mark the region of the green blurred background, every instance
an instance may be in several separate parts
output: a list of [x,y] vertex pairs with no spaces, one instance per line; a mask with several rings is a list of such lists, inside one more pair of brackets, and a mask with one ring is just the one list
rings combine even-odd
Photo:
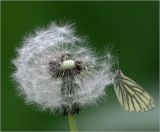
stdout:
[[[138,2],[134,1],[130,2],[113,2],[109,1],[103,2],[49,2],[4,2],[3,0],[2,5],[2,73],[1,107],[1,125],[3,131],[49,131],[53,130],[58,131],[65,131],[69,130],[67,118],[62,116],[61,114],[52,114],[48,112],[39,112],[35,106],[25,104],[22,98],[17,96],[14,84],[10,77],[13,72],[13,67],[11,64],[11,59],[16,55],[15,48],[20,45],[23,36],[32,31],[37,27],[46,26],[49,22],[57,20],[59,21],[63,19],[70,20],[76,23],[77,31],[80,34],[89,36],[90,46],[100,52],[110,43],[114,45],[116,50],[120,50],[120,63],[124,73],[141,84],[154,98],[158,104],[159,91],[158,84],[159,63],[158,54],[159,50],[158,43],[159,31],[158,8],[159,4],[158,1]],[[101,100],[97,106],[92,106],[84,108],[77,117],[79,130],[84,131],[126,131],[124,130],[141,131],[158,131],[158,113],[159,109],[157,104],[155,109],[151,111],[143,113],[134,113],[126,112],[120,105],[117,99],[112,86],[109,86],[106,91],[107,93],[107,97]]]

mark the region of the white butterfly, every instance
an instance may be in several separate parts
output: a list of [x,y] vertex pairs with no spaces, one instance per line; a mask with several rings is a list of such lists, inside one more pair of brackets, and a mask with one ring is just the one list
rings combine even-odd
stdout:
[[124,107],[124,109],[128,111],[139,112],[144,112],[153,109],[155,106],[154,101],[147,91],[145,90],[139,85],[134,81],[123,74],[121,70],[117,70],[117,71],[114,77],[113,76],[113,81],[114,89],[116,93],[118,99],[122,107]]

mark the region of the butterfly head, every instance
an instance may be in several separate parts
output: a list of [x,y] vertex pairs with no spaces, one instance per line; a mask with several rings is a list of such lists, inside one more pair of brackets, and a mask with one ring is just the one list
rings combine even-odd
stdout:
[[117,70],[116,71],[116,72],[114,76],[113,77],[113,82],[116,82],[121,79],[123,74],[121,70],[119,69]]

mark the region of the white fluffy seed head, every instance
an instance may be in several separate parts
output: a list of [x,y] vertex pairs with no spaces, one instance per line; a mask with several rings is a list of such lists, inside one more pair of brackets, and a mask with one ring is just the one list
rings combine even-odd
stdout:
[[[17,50],[18,55],[13,61],[16,68],[15,72],[13,76],[16,81],[18,85],[18,89],[21,95],[23,95],[27,103],[35,103],[39,105],[42,110],[49,109],[52,111],[57,110],[61,110],[64,105],[71,107],[75,103],[84,106],[90,104],[96,103],[99,98],[105,95],[104,89],[107,84],[108,86],[111,82],[111,78],[112,74],[111,70],[112,64],[112,59],[107,59],[110,61],[97,61],[99,60],[91,49],[87,47],[83,38],[76,35],[74,30],[73,25],[69,25],[59,26],[54,23],[52,23],[48,28],[41,30],[36,31],[35,34],[27,36],[22,43],[22,47]],[[68,81],[71,81],[74,85],[72,94],[68,93],[67,89],[68,85],[66,87],[62,85]],[[70,75],[68,75],[63,72],[59,71],[59,69],[66,70],[71,70]]]

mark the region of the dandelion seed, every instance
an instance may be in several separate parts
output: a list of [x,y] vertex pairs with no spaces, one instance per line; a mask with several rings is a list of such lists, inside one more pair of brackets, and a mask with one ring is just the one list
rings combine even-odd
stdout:
[[20,92],[24,97],[27,103],[33,103],[38,104],[42,111],[48,109],[52,112],[57,111],[63,112],[63,115],[68,115],[68,113],[74,114],[76,113],[78,114],[82,107],[87,105],[96,103],[98,99],[104,96],[105,94],[104,90],[106,85],[110,85],[111,81],[110,77],[112,73],[111,71],[112,61],[110,56],[107,63],[106,63],[95,56],[95,53],[91,49],[87,47],[85,40],[81,37],[77,36],[74,28],[72,24],[68,25],[66,24],[59,26],[53,22],[48,28],[36,31],[35,34],[27,36],[22,43],[22,47],[17,50],[18,54],[16,58],[12,61],[16,67],[15,73],[12,75],[18,84],[18,88]]

